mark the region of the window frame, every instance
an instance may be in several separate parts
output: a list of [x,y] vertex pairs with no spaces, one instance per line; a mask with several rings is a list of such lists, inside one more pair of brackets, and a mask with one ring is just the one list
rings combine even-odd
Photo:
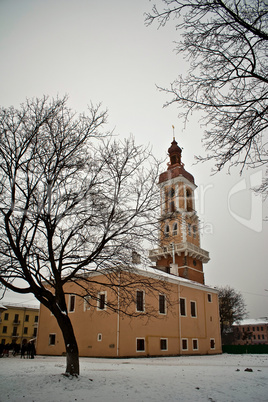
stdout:
[[69,313],[73,313],[75,312],[76,296],[73,294],[69,294],[68,310]]
[[98,333],[97,337],[97,341],[100,342],[102,341],[102,333]]
[[[192,347],[193,351],[198,351],[199,350],[198,339],[197,338],[193,338],[192,341]],[[194,346],[194,342],[196,342],[196,347],[197,345],[196,349]]]
[[[188,338],[182,338],[181,341],[181,350],[184,351],[188,351]],[[186,344],[186,348],[184,348],[184,341]]]
[[88,300],[92,299],[91,298],[91,297],[92,296],[88,295],[84,297],[84,300],[83,309],[85,313],[86,311],[90,310],[91,306],[89,302],[88,304]]
[[176,222],[174,222],[172,228],[172,234],[173,236],[177,236],[178,232],[178,223]]
[[[197,318],[197,305],[196,301],[192,300],[190,300],[190,308],[191,318]],[[194,316],[193,313],[192,306],[194,306]]]
[[[159,294],[159,310],[159,314],[164,315],[166,315],[166,296],[163,294]],[[163,305],[160,301],[161,300],[163,300]],[[163,307],[163,311],[161,311],[161,307]]]
[[164,237],[167,237],[165,238],[169,237],[170,231],[170,229],[169,224],[165,224],[164,233]]
[[[215,350],[215,338],[210,338],[210,348],[211,350]],[[212,347],[212,343],[213,341],[213,345]]]
[[207,293],[207,299],[208,303],[212,303],[212,294],[211,293]]
[[[163,351],[168,351],[168,338],[160,338],[160,350]],[[165,341],[166,345],[166,346],[164,349],[162,346],[162,341]]]
[[[187,317],[187,311],[186,302],[186,298],[180,297],[179,300],[179,310],[180,310],[179,312],[181,317]],[[182,314],[181,303],[182,299],[184,302],[184,314]]]
[[[145,312],[145,292],[146,291],[142,290],[137,289],[136,292],[136,312]],[[142,310],[138,309],[138,293],[142,294]]]
[[[55,346],[56,344],[56,333],[49,333],[49,346]],[[54,339],[54,343],[51,342],[52,339]]]
[[[105,291],[100,291],[99,293],[98,291],[97,306],[97,311],[105,311],[107,307],[107,292]],[[102,296],[104,296],[103,308],[101,308],[102,304]]]
[[[137,338],[136,339],[136,352],[139,353],[144,353],[145,351],[145,338],[139,337]],[[143,341],[144,348],[143,350],[139,349],[138,348],[138,341]]]

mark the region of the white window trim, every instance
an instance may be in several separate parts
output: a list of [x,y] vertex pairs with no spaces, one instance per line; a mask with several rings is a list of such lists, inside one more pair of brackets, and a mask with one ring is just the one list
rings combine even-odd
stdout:
[[159,314],[162,315],[166,315],[167,313],[166,299],[166,295],[161,293],[159,293],[159,297],[162,296],[164,296],[164,311],[166,312],[162,313],[160,311],[160,305],[159,308]]
[[[173,236],[177,236],[178,232],[178,223],[176,222],[174,222],[172,228],[172,234]],[[175,229],[175,226],[177,226],[177,229]]]
[[[188,338],[182,338],[181,341],[181,347],[182,351],[188,351],[188,346],[189,342],[188,344]],[[183,347],[183,341],[186,340],[187,344],[187,348],[185,350]]]
[[[141,337],[137,337],[136,340],[136,352],[139,353],[144,353],[145,351],[145,345],[146,347],[145,342],[145,338]],[[137,347],[137,340],[144,340],[144,350],[138,350]]]
[[[102,292],[98,292],[97,305],[97,311],[105,311],[107,307],[106,303],[107,301],[107,291],[100,291]],[[100,296],[104,294],[105,295],[104,308],[104,309],[99,308],[100,300]]]
[[[141,313],[145,313],[145,292],[144,290],[136,289],[136,312]],[[143,294],[143,310],[138,310],[137,307],[137,292],[142,292]],[[138,339],[143,339],[141,338],[140,338]]]
[[168,351],[168,338],[160,338],[160,342],[161,340],[166,340],[166,349],[161,349],[161,342],[160,343],[160,350],[163,351]]
[[184,299],[185,301],[185,315],[183,315],[181,314],[180,301],[179,302],[179,312],[181,317],[187,317],[187,307],[186,298],[182,297],[178,298],[180,299]]
[[[68,310],[69,313],[74,313],[75,311],[76,300],[76,296],[73,294],[69,294],[69,297]],[[70,309],[71,303],[71,298],[74,297],[74,310],[71,311]]]
[[195,305],[195,316],[192,315],[192,313],[191,308],[190,308],[191,319],[192,318],[197,318],[197,302],[194,300],[190,300],[190,306],[191,307],[191,302],[192,303],[196,304]]
[[[56,344],[56,333],[49,333],[49,346],[55,346]],[[55,335],[55,343],[54,344],[50,343],[50,339],[51,335]]]
[[[215,350],[215,338],[210,338],[210,350]],[[214,347],[212,348],[211,346],[211,342],[213,339],[214,343]]]
[[[193,338],[192,341],[192,347],[193,351],[198,351],[199,349],[199,343],[197,338]],[[197,343],[197,348],[194,348],[194,341],[198,342]]]
[[100,342],[102,341],[102,333],[98,333],[97,337],[97,341]]
[[91,299],[91,296],[89,295],[87,296],[85,296],[84,299],[84,312],[90,310],[91,307],[90,304],[86,301],[89,300]]

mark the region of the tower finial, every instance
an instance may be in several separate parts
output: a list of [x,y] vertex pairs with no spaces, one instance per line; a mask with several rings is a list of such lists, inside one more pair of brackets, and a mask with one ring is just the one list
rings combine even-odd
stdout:
[[173,140],[175,140],[175,135],[174,131],[175,129],[174,125],[172,125],[173,131]]

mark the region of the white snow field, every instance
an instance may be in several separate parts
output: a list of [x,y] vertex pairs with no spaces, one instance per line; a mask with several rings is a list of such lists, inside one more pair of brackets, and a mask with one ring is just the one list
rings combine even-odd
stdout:
[[[192,402],[200,401],[221,402],[268,401],[268,355],[234,355],[225,354],[212,356],[190,356],[129,359],[80,358],[81,374],[79,378],[68,378],[61,375],[65,369],[65,357],[38,356],[33,360],[22,359],[18,357],[4,357],[0,359],[0,401],[29,402],[63,402],[86,401],[114,402],[129,401],[133,402],[162,401],[167,402],[171,401]],[[252,371],[245,371],[245,369],[252,369]]]

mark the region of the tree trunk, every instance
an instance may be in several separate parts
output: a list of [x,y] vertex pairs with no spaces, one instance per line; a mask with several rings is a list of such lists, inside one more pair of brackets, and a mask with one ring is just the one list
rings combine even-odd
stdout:
[[79,356],[78,347],[72,324],[68,316],[62,313],[57,317],[57,321],[62,333],[64,339],[66,351],[66,370],[65,375],[69,376],[70,375],[75,376],[79,376]]

